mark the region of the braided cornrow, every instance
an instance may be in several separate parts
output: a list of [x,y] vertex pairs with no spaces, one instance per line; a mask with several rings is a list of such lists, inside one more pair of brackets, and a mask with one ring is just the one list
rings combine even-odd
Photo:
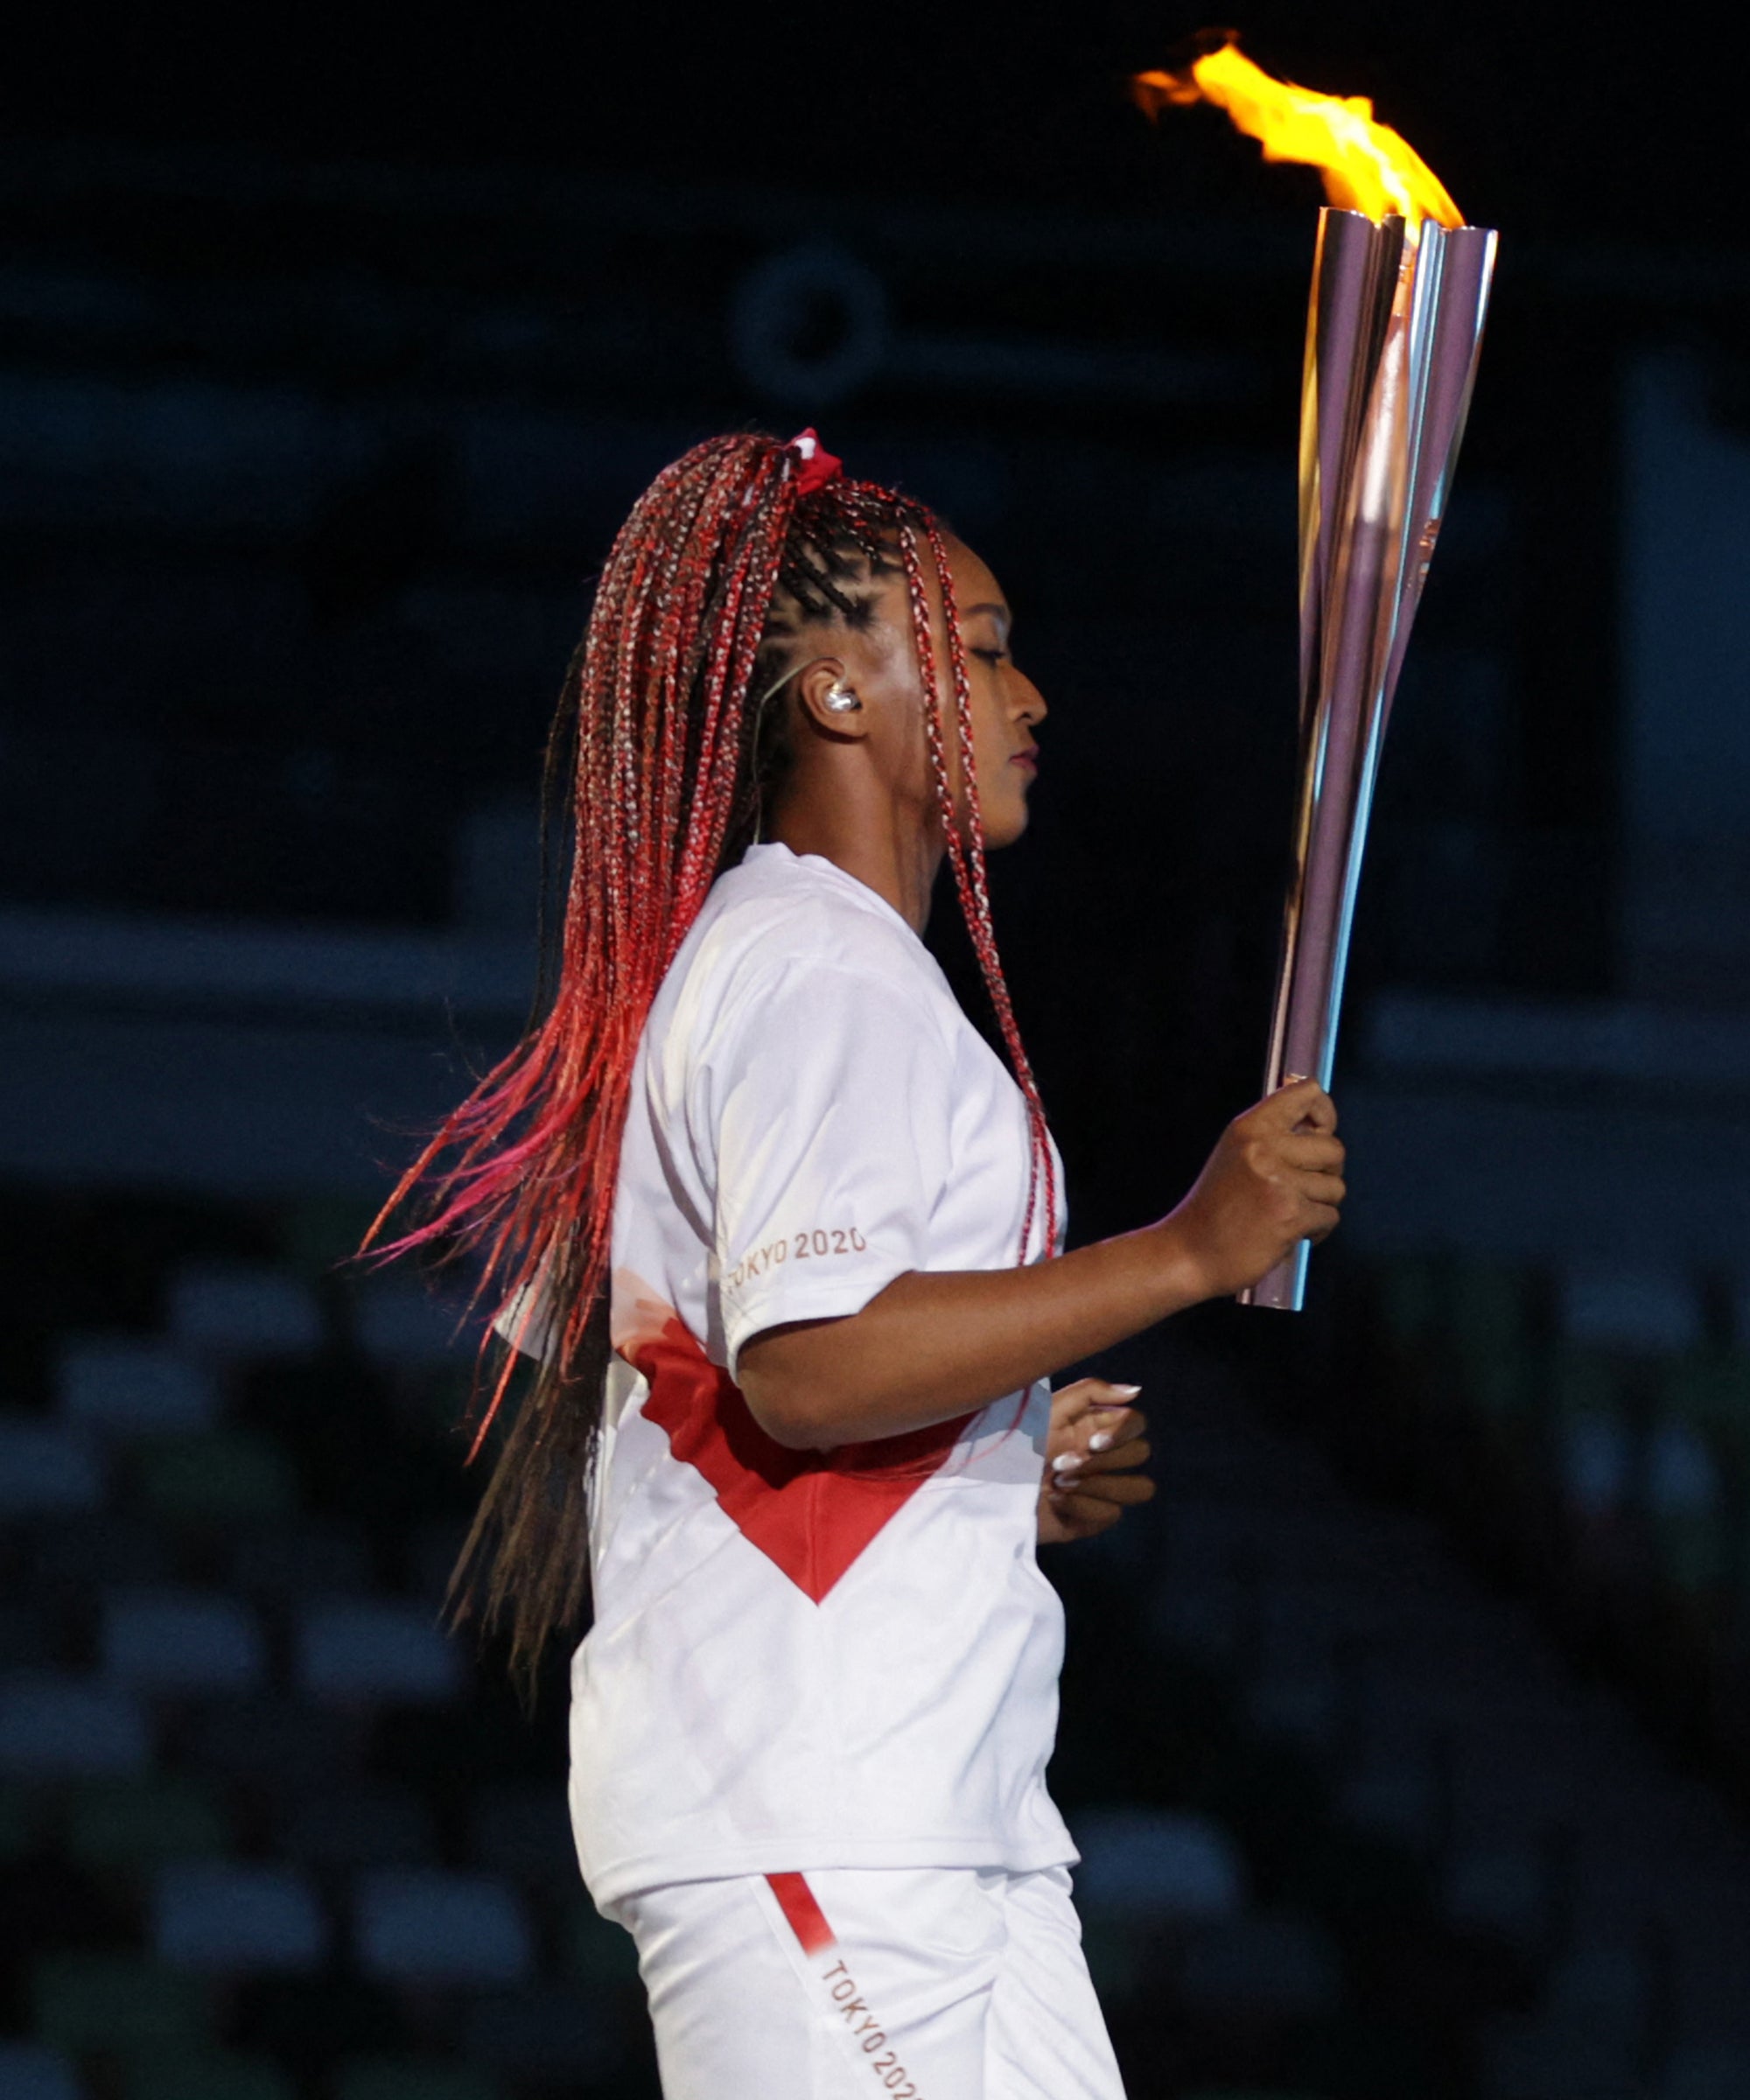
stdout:
[[[464,1618],[478,1600],[486,1628],[508,1625],[513,1669],[528,1689],[549,1634],[576,1622],[586,1594],[588,1495],[610,1354],[607,1280],[612,1202],[634,1054],[655,991],[718,875],[758,836],[763,802],[784,759],[783,710],[748,705],[796,637],[795,620],[867,624],[879,581],[903,572],[914,630],[935,795],[959,900],[1029,1114],[1029,1192],[1018,1259],[1027,1258],[1042,1177],[1047,1221],[1056,1214],[1054,1168],[1042,1108],[1000,971],[986,887],[965,660],[942,529],[928,509],[877,484],[839,477],[800,493],[797,450],[765,436],[709,439],[662,472],[634,507],[603,567],[587,631],[568,675],[547,758],[550,816],[564,802],[571,839],[564,916],[535,1019],[518,1047],[481,1080],[403,1176],[372,1235],[416,1186],[432,1192],[425,1222],[379,1251],[388,1256],[439,1239],[480,1250],[480,1294],[534,1309],[544,1323],[542,1357],[507,1431],[450,1586],[452,1615]],[[927,547],[942,598],[962,779],[959,799],[949,777],[921,549]],[[471,1460],[499,1423],[519,1359],[509,1350],[485,1386]]]

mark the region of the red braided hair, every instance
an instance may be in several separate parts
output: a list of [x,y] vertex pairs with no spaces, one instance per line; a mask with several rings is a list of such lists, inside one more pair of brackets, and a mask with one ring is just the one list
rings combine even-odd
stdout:
[[[1026,1260],[1042,1183],[1047,1237],[1057,1204],[1054,1163],[1040,1099],[1017,1027],[993,937],[972,746],[970,682],[942,526],[924,507],[873,483],[797,471],[809,450],[759,435],[705,441],[664,470],[635,504],[608,554],[584,640],[568,675],[548,755],[549,799],[569,804],[570,862],[551,995],[515,1050],[483,1077],[408,1169],[365,1242],[385,1258],[436,1241],[480,1251],[479,1295],[541,1309],[544,1356],[514,1410],[503,1406],[522,1359],[508,1349],[486,1382],[470,1460],[497,1426],[503,1440],[450,1586],[454,1615],[465,1618],[478,1583],[488,1629],[508,1620],[513,1667],[529,1687],[548,1634],[576,1621],[587,1587],[587,1488],[598,1440],[608,1343],[607,1302],[612,1202],[634,1060],[652,999],[714,880],[756,837],[771,757],[771,727],[747,702],[757,664],[788,630],[774,603],[782,596],[828,618],[858,612],[845,580],[859,572],[904,572],[938,810],[958,897],[1030,1119],[1030,1180],[1018,1260]],[[925,549],[941,592],[955,707],[960,793],[949,770],[925,573]],[[386,1220],[417,1186],[429,1192],[424,1222],[386,1245],[377,1241]]]

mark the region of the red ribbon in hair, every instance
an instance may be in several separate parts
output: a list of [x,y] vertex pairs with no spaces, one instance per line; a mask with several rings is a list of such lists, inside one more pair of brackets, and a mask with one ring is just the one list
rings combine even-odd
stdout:
[[802,465],[796,475],[796,489],[798,496],[806,496],[842,476],[843,460],[825,451],[813,428],[809,427],[790,440],[787,448],[800,454]]

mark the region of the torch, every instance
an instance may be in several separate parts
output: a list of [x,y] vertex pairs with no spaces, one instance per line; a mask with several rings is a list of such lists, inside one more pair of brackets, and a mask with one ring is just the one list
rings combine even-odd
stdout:
[[[1306,341],[1299,456],[1300,763],[1292,852],[1266,1072],[1266,1091],[1306,1074],[1329,1088],[1354,912],[1382,741],[1411,626],[1433,550],[1471,396],[1494,259],[1496,233],[1467,226],[1439,182],[1397,133],[1374,122],[1368,100],[1322,95],[1274,80],[1241,54],[1229,37],[1181,71],[1139,74],[1134,88],[1144,110],[1205,100],[1226,108],[1236,127],[1263,142],[1264,158],[1319,165],[1330,201],[1320,214]],[[1303,1306],[1310,1243],[1304,1241],[1241,1302],[1296,1312]]]

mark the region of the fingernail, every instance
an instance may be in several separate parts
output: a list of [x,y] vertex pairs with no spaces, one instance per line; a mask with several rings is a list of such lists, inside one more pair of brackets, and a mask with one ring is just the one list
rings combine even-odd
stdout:
[[1060,1454],[1052,1460],[1052,1471],[1058,1475],[1068,1474],[1080,1468],[1084,1462],[1082,1455],[1069,1452]]
[[1113,1442],[1112,1432],[1100,1432],[1090,1437],[1088,1446],[1090,1452],[1099,1452],[1107,1449]]
[[1134,1398],[1140,1395],[1142,1389],[1139,1383],[1116,1383],[1112,1386],[1111,1390],[1128,1398]]

